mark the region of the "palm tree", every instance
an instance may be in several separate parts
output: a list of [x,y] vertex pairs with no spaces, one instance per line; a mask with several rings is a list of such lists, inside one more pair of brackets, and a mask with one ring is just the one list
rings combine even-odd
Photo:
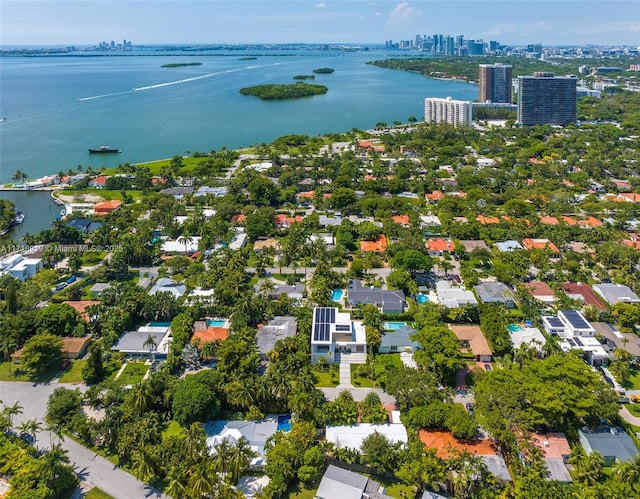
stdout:
[[208,471],[201,465],[194,469],[187,484],[186,492],[189,496],[195,498],[201,498],[212,497],[213,495],[216,484],[215,474],[208,473]]
[[184,497],[185,492],[187,483],[187,476],[182,469],[181,469],[176,466],[172,466],[167,475],[166,480],[168,483],[165,493],[170,496],[176,498],[180,498]]
[[132,407],[138,415],[144,414],[149,408],[151,400],[151,396],[148,389],[146,384],[140,383],[132,388],[130,394],[131,399],[132,403]]
[[24,407],[17,402],[10,406],[6,406],[3,410],[2,412],[9,418],[9,421],[12,426],[13,423],[13,416],[20,414],[22,414]]
[[155,361],[155,354],[154,350],[155,350],[157,346],[157,342],[153,336],[149,334],[148,338],[147,338],[143,344],[144,347],[149,349],[149,352],[152,357],[152,361]]
[[154,463],[147,451],[143,448],[135,452],[132,458],[132,464],[134,469],[141,480],[147,482],[149,481],[156,475]]
[[184,244],[185,248],[185,253],[189,253],[188,246],[193,243],[194,239],[189,235],[181,235],[177,240],[178,243]]
[[232,447],[230,454],[230,464],[231,478],[230,483],[236,484],[237,482],[244,471],[249,468],[252,458],[259,456],[256,452],[252,450],[247,439],[243,437],[236,442],[236,445]]
[[22,432],[26,433],[32,437],[34,444],[37,442],[37,433],[43,429],[43,424],[33,418],[32,420],[28,420],[22,423],[17,429]]

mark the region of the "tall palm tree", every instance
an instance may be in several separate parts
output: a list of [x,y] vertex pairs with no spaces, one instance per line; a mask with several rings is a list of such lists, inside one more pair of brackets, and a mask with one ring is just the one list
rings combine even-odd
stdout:
[[164,492],[174,498],[183,498],[185,494],[187,483],[187,476],[183,469],[178,468],[177,466],[172,466],[167,475],[166,480],[168,484]]
[[194,239],[189,235],[184,235],[180,236],[177,240],[178,243],[184,244],[185,248],[185,253],[189,253],[188,246],[193,243]]
[[149,352],[152,357],[152,361],[155,361],[155,354],[154,350],[156,349],[157,345],[157,343],[154,337],[149,334],[148,337],[143,344],[144,347],[149,349]]
[[22,414],[24,407],[22,406],[17,402],[10,406],[6,406],[3,410],[2,412],[8,416],[11,426],[13,423],[13,416],[20,414]]
[[201,464],[193,470],[188,482],[186,490],[189,497],[196,498],[205,498],[212,497],[214,493],[216,484],[216,475],[208,472]]
[[142,481],[147,482],[151,480],[156,475],[155,464],[147,451],[143,448],[137,451],[133,454],[132,461],[133,468],[136,472],[138,476]]
[[43,429],[42,423],[34,419],[23,422],[18,428],[20,431],[26,433],[32,437],[34,444],[37,442],[37,433]]
[[236,444],[231,448],[230,457],[230,465],[231,479],[230,483],[234,484],[237,483],[243,472],[248,469],[252,459],[253,458],[259,456],[256,452],[252,450],[247,439],[243,437],[236,442]]

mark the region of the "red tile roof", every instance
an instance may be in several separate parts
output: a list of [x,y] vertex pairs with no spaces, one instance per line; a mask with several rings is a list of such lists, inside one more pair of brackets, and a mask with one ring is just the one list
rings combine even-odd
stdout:
[[360,247],[361,251],[366,252],[373,252],[380,253],[384,252],[387,248],[387,240],[385,234],[380,234],[376,241],[360,241]]
[[455,245],[453,241],[446,240],[441,238],[437,238],[435,239],[431,239],[426,242],[426,247],[431,251],[447,252],[451,252],[455,250]]
[[547,239],[536,239],[526,238],[521,241],[523,245],[527,250],[542,249],[550,249],[554,253],[558,253],[560,252],[556,245]]

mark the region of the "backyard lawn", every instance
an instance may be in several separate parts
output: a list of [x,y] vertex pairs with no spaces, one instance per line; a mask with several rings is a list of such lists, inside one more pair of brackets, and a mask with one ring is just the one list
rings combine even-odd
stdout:
[[315,379],[316,387],[336,387],[339,383],[339,375],[337,371],[329,371],[325,372],[314,370],[313,375]]
[[376,381],[367,377],[359,376],[358,372],[361,367],[367,367],[362,365],[351,364],[351,383],[356,387],[366,388],[370,388],[377,387]]
[[60,383],[79,383],[83,381],[82,370],[88,361],[84,360],[75,360],[71,365],[64,373],[59,380]]
[[314,499],[317,491],[317,486],[313,488],[308,488],[304,483],[299,483],[294,490],[289,489],[289,499]]
[[640,417],[640,404],[635,404],[631,403],[629,404],[625,404],[626,407],[631,414],[637,417]]

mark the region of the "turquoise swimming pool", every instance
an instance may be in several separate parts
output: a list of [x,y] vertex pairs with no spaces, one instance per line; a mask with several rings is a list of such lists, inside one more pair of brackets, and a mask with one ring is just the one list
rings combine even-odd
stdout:
[[429,301],[429,299],[427,295],[421,293],[416,296],[416,300],[418,304],[422,304],[430,302]]
[[335,302],[337,302],[341,301],[344,295],[344,290],[338,289],[334,289],[332,293],[331,300]]
[[384,329],[390,331],[394,331],[402,327],[407,326],[407,322],[385,322],[383,325]]
[[214,319],[208,319],[207,322],[208,327],[224,327],[226,323],[226,320],[222,319],[218,319],[212,320]]
[[510,332],[515,332],[522,331],[522,327],[520,325],[516,324],[509,324],[507,327]]
[[149,327],[170,327],[171,323],[169,322],[150,322],[149,325]]

